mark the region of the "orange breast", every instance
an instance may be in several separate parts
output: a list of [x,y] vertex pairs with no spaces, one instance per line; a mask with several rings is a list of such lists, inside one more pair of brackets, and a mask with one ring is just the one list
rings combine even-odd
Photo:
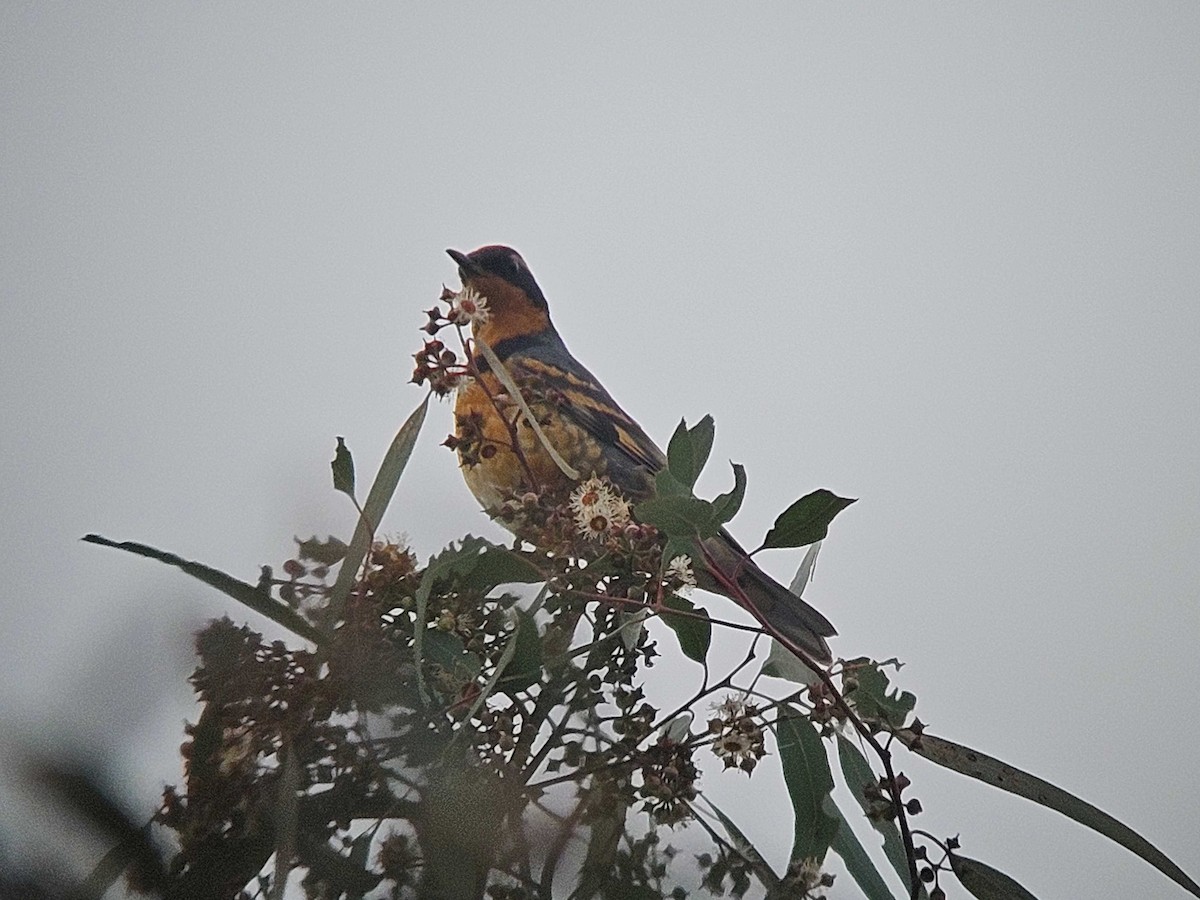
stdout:
[[[557,465],[515,404],[502,400],[495,402],[489,398],[503,395],[503,388],[492,373],[483,373],[483,385],[476,381],[458,393],[455,410],[460,465],[466,484],[486,511],[495,512],[505,501],[531,491],[541,495],[570,493],[575,484]],[[528,395],[527,402],[550,444],[583,478],[604,473],[605,459],[601,448],[594,438],[553,403]]]

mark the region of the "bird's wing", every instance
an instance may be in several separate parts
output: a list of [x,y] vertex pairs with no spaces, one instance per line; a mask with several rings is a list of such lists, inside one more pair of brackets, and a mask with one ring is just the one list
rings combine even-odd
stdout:
[[595,377],[571,355],[556,333],[550,332],[502,357],[514,376],[527,376],[560,394],[564,402],[560,409],[561,414],[572,419],[593,437],[602,447],[608,466],[608,476],[618,488],[632,497],[642,497],[649,493],[653,474],[666,466],[665,456],[641,427],[618,405]]
[[[525,376],[561,394],[564,402],[560,413],[573,419],[602,445],[607,462],[609,479],[633,499],[647,496],[653,489],[652,475],[666,466],[665,455],[631,417],[621,409],[594,376],[572,356],[554,330],[535,336],[523,337],[500,349],[506,352],[501,357],[515,378]],[[824,638],[837,633],[826,618],[760,569],[725,528],[703,543],[712,563],[729,580],[736,582],[742,593],[740,600],[774,635],[776,631],[808,651],[818,662],[832,659]],[[696,571],[702,588],[730,596],[729,591],[708,572]]]

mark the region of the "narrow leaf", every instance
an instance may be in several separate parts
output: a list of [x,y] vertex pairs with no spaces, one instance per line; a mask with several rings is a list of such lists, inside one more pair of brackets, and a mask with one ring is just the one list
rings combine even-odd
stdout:
[[980,900],[1038,900],[1035,896],[1009,876],[981,862],[955,854],[950,854],[951,866],[963,887]]
[[426,415],[430,394],[424,400],[402,425],[385,455],[370,491],[330,595],[329,608],[332,614],[331,621],[337,621],[387,507],[411,455]]
[[777,518],[758,550],[766,549],[804,546],[824,539],[828,532],[828,526],[836,515],[857,500],[839,497],[825,489],[819,489],[797,500]]
[[353,458],[342,437],[338,435],[334,458],[331,462],[331,466],[335,490],[345,493],[353,499],[355,488],[355,478]]
[[698,618],[693,615],[679,616],[664,611],[660,617],[676,635],[683,653],[689,658],[704,665],[711,642],[712,626],[706,611],[685,598],[675,595],[669,595],[664,601],[664,606],[671,609],[699,615],[704,618]]
[[838,827],[829,848],[841,858],[848,872],[868,900],[896,900],[895,896],[889,888],[840,809],[831,799],[832,809],[838,821]]
[[747,480],[744,466],[737,463],[731,463],[734,472],[735,484],[732,490],[717,497],[712,501],[714,519],[720,524],[724,524],[732,520],[739,510],[744,498]]
[[[847,786],[875,829],[882,834],[884,854],[904,884],[908,885],[911,877],[900,831],[893,821],[869,815],[873,810],[873,804],[864,796],[867,785],[878,785],[878,779],[860,750],[852,741],[839,734],[837,740],[839,763]],[[919,897],[928,896],[924,885],[919,885]]]
[[822,545],[822,540],[809,545],[795,576],[789,586],[789,591],[797,596],[802,598],[805,590],[812,579],[818,554]]
[[767,896],[773,896],[780,884],[780,879],[762,854],[749,839],[727,815],[708,798],[704,797],[705,803],[718,818],[729,836],[730,844],[745,861],[749,863],[756,876],[767,890]]
[[914,752],[942,766],[972,777],[1056,811],[1120,844],[1153,866],[1193,895],[1200,898],[1200,886],[1164,854],[1143,837],[1107,813],[1062,789],[1039,778],[968,747],[925,733],[918,736],[909,729],[897,733]]
[[215,588],[298,635],[317,644],[323,643],[323,635],[295,611],[272,597],[269,585],[252,585],[234,578],[218,570],[136,542],[116,542],[95,534],[88,534],[81,539],[87,542],[123,550],[168,564]]
[[825,804],[834,785],[824,744],[811,722],[805,717],[793,714],[780,719],[776,725],[776,735],[784,775],[795,816],[794,842],[791,857],[792,862],[815,861],[818,865],[823,862],[839,824],[838,819],[830,815]]

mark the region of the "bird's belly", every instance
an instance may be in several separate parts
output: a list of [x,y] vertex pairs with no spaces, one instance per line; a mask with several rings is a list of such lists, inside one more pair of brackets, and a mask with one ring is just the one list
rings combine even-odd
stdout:
[[[564,500],[576,482],[561,470],[525,417],[514,407],[502,402],[499,410],[477,382],[458,393],[455,410],[457,449],[464,480],[482,507],[493,514],[507,501],[529,492]],[[602,448],[590,433],[561,412],[559,405],[534,399],[529,404],[548,442],[569,466],[576,470],[580,478],[604,473],[606,466]],[[520,452],[513,451],[513,433],[507,421],[515,421],[516,445]],[[501,391],[488,385],[494,396]]]

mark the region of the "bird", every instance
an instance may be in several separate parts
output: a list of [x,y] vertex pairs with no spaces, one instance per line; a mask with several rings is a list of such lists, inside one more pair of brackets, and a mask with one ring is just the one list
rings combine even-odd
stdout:
[[[666,456],[640,425],[619,406],[597,378],[572,355],[551,320],[548,302],[521,254],[504,245],[486,245],[467,254],[450,248],[446,252],[457,265],[464,292],[483,298],[483,312],[470,318],[473,338],[491,349],[521,392],[541,428],[511,428],[496,400],[507,392],[477,345],[473,363],[479,375],[456,390],[455,433],[451,438],[465,482],[484,510],[522,537],[520,526],[498,514],[507,502],[539,487],[557,487],[565,495],[574,485],[570,476],[545,448],[547,442],[578,478],[603,477],[634,504],[654,495],[655,475],[667,465]],[[733,599],[785,646],[799,647],[813,662],[824,665],[833,660],[826,638],[837,634],[828,619],[762,570],[724,527],[717,534],[703,541],[704,561],[693,561],[698,587]],[[514,435],[519,442],[520,453],[512,451]]]

